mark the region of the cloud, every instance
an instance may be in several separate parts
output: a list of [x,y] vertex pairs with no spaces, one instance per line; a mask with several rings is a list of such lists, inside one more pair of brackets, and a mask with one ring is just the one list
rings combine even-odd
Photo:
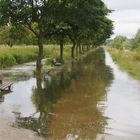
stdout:
[[117,22],[128,23],[128,24],[131,23],[140,23],[140,10],[132,9],[130,10],[119,10],[114,12],[109,16],[112,20]]
[[129,37],[127,38],[131,38],[134,37],[137,31],[140,27],[140,24],[130,23],[131,24],[119,23],[115,23],[115,30],[114,31],[115,35],[123,35]]
[[103,0],[108,7],[109,8],[115,10],[114,12],[109,15],[109,18],[114,21],[114,29],[115,27],[114,31],[115,35],[124,35],[130,38],[135,36],[135,35],[137,31],[140,27],[140,0]]
[[140,27],[140,10],[132,9],[128,10],[119,10],[112,13],[109,17],[110,19],[114,21],[114,27],[115,27],[114,31],[115,35],[124,35],[130,38],[135,36],[135,35],[137,31]]
[[115,10],[128,9],[139,9],[140,7],[140,1],[138,0],[103,0],[107,5],[108,7]]

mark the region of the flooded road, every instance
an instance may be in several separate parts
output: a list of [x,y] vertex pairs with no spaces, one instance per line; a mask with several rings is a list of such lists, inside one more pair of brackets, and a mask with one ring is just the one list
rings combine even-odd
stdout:
[[[13,92],[6,94],[0,96],[0,121],[4,123],[0,127],[0,139],[5,139],[9,136],[12,140],[21,139],[22,135],[27,140],[37,139],[58,140],[122,140],[140,140],[140,82],[130,77],[127,73],[120,70],[116,64],[114,64],[110,55],[102,49],[99,49],[94,52],[90,52],[88,56],[70,64],[62,69],[61,71],[51,72],[43,77],[32,78],[30,77],[25,80],[22,80],[15,83],[13,88]],[[17,135],[15,139],[16,132]]]
[[140,138],[140,107],[139,109],[140,103],[140,81],[135,80],[124,71],[121,71],[118,67],[112,60],[112,59],[109,54],[110,53],[106,53],[106,64],[110,66],[113,70],[114,79],[111,86],[108,91],[107,98],[107,102],[105,103],[106,109],[104,113],[104,114],[110,118],[108,121],[108,125],[106,127],[105,133],[110,134],[114,136],[117,136],[118,139],[132,140],[139,140]]

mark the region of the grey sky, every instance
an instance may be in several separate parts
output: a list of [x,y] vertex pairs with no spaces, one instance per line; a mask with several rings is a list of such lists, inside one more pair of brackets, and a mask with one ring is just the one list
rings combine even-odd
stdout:
[[138,0],[103,0],[106,4],[108,7],[109,8],[115,10],[109,17],[114,21],[114,27],[115,27],[114,31],[115,35],[124,35],[130,38],[134,36],[139,28],[140,28],[140,1]]
[[107,7],[111,8],[115,10],[117,10],[124,9],[122,10],[127,9],[140,9],[140,1],[138,0],[102,0],[109,6]]

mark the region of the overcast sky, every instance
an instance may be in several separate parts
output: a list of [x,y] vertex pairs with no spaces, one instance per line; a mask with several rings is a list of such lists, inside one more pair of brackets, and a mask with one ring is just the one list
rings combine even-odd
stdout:
[[134,37],[137,31],[140,27],[140,0],[103,0],[106,4],[108,7],[109,8],[115,10],[109,17],[114,21],[114,27],[115,27],[114,31],[115,35],[124,35],[130,38]]

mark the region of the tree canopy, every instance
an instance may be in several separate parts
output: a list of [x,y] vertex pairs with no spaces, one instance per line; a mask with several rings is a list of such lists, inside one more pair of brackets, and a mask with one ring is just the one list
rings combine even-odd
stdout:
[[116,36],[113,41],[112,44],[113,47],[121,50],[128,48],[127,41],[128,41],[127,37],[123,36]]
[[135,37],[134,38],[134,48],[140,48],[140,28],[137,32]]
[[43,56],[43,46],[44,40],[49,38],[53,38],[59,42],[61,50],[61,55],[63,55],[63,46],[67,37],[73,43],[72,52],[72,56],[74,59],[74,51],[76,47],[82,45],[82,44],[95,46],[104,43],[106,39],[110,37],[113,28],[112,21],[107,18],[107,14],[111,12],[101,0],[63,0],[0,0],[0,27],[7,26],[22,26],[30,31],[36,38],[39,51],[37,62],[37,71],[41,72],[41,60]]

